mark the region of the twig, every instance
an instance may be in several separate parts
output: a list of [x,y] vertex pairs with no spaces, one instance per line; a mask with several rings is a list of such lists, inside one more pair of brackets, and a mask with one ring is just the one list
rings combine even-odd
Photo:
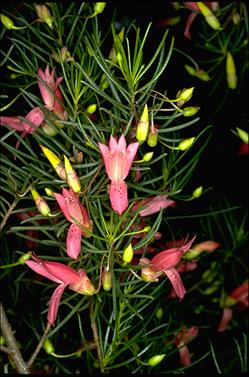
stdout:
[[0,225],[0,230],[1,232],[6,223],[9,217],[17,204],[19,200],[19,198],[16,198],[11,205],[5,215]]
[[[18,345],[13,333],[11,326],[9,323],[5,313],[3,305],[0,302],[0,314],[1,322],[0,320],[1,326],[1,330],[4,337],[8,346],[9,347],[3,347],[8,349],[9,358],[13,361],[13,365],[15,366],[16,370],[19,374],[30,374],[29,368],[23,359],[22,355],[18,347]],[[2,350],[4,350],[3,348],[2,346]]]
[[98,357],[100,365],[101,373],[104,373],[104,370],[102,360],[102,355],[99,340],[98,332],[95,320],[93,318],[93,302],[91,302],[89,309],[90,313],[90,317],[91,325],[92,328],[95,345],[97,352]]
[[43,335],[40,340],[35,350],[27,363],[27,366],[30,368],[35,360],[42,347],[48,332],[51,326],[52,325],[48,322],[45,330]]

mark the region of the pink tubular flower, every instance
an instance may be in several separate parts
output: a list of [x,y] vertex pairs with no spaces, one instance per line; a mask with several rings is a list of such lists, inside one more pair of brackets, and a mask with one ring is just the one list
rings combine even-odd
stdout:
[[62,195],[54,192],[54,197],[55,197],[66,219],[72,223],[69,228],[67,239],[67,254],[72,258],[76,259],[80,253],[81,243],[81,234],[85,237],[89,236],[87,230],[92,231],[92,223],[84,206],[80,203],[79,199],[79,195],[75,193],[71,188],[68,190],[65,188],[62,189]]
[[[33,109],[24,117],[27,121],[19,119],[19,117],[17,116],[1,116],[0,119],[0,125],[6,126],[17,131],[23,132],[22,133],[21,137],[24,138],[27,134],[31,134],[35,132],[38,127],[43,123],[44,119],[44,115],[42,111],[41,111],[39,107],[37,107]],[[17,150],[20,144],[20,141],[17,141],[16,146]]]
[[48,109],[53,112],[61,119],[65,119],[67,113],[63,109],[61,104],[63,101],[63,97],[59,85],[63,79],[63,77],[60,77],[55,80],[55,68],[52,69],[51,74],[49,69],[49,65],[47,65],[44,73],[40,67],[38,70],[38,78],[39,76],[38,84],[40,91],[42,97],[45,104]]
[[141,273],[141,277],[146,281],[158,281],[158,277],[164,273],[169,279],[177,296],[181,299],[183,298],[186,292],[179,274],[176,268],[175,268],[180,261],[181,257],[189,250],[195,238],[194,236],[190,241],[185,244],[176,248],[169,249],[161,251],[154,257],[150,260],[146,258],[140,258],[140,264],[149,264],[149,266],[142,268]]
[[150,215],[155,213],[170,206],[174,206],[176,202],[170,199],[165,195],[159,195],[157,196],[156,196],[141,200],[142,201],[136,202],[133,206],[133,211],[142,206],[146,207],[138,213],[142,217]]
[[230,321],[232,320],[233,313],[233,309],[231,307],[235,306],[238,309],[246,309],[249,307],[248,296],[249,290],[248,292],[249,286],[248,281],[245,281],[244,283],[232,290],[225,300],[224,305],[222,316],[222,318],[218,326],[217,332],[222,332],[226,330]]
[[198,333],[198,328],[197,326],[193,326],[189,328],[188,328],[184,326],[182,330],[177,336],[174,343],[179,350],[181,364],[184,366],[191,364],[191,357],[188,348],[186,344],[196,337]]
[[139,144],[138,142],[130,143],[127,148],[125,138],[123,134],[122,134],[118,141],[111,135],[109,143],[109,147],[106,145],[99,142],[98,144],[104,161],[106,171],[108,176],[111,181],[111,184],[109,192],[112,208],[116,211],[121,215],[128,206],[128,199],[127,186],[124,180],[128,176],[131,166],[136,154]]
[[37,128],[41,125],[44,119],[44,115],[42,111],[41,111],[39,107],[37,107],[33,109],[25,116],[25,118],[28,122],[24,121],[26,120],[22,120],[17,116],[1,116],[0,119],[0,124],[4,126],[6,126],[18,131],[23,132],[24,136],[29,133],[31,134],[35,132]]
[[47,319],[50,324],[53,325],[56,319],[61,297],[66,287],[69,286],[70,289],[75,291],[80,294],[89,295],[95,294],[95,289],[93,285],[87,276],[86,272],[82,268],[76,271],[68,266],[61,263],[56,262],[44,261],[33,255],[32,258],[34,260],[30,260],[24,261],[28,266],[37,273],[59,284],[59,285],[55,290],[50,300]]

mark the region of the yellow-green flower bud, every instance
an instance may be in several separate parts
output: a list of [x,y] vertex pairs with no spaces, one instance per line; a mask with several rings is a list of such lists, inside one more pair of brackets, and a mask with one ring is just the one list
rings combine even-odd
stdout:
[[133,258],[134,253],[131,243],[130,243],[126,249],[124,251],[123,256],[123,260],[125,263],[126,264],[131,262]]
[[88,106],[86,110],[87,114],[91,114],[90,115],[94,113],[95,113],[96,109],[97,109],[97,105],[96,104],[92,104]]
[[196,71],[195,68],[186,64],[184,66],[186,70],[190,75],[195,76]]
[[143,161],[148,162],[153,158],[153,156],[154,152],[147,152],[143,157]]
[[106,291],[110,291],[112,288],[112,280],[111,271],[108,270],[108,272],[105,267],[102,273],[102,285],[104,290]]
[[193,67],[186,64],[185,67],[186,71],[192,76],[194,76],[200,79],[205,82],[211,80],[211,79],[207,72],[200,68],[195,69]]
[[66,175],[68,184],[72,189],[75,193],[77,193],[81,191],[81,186],[80,181],[76,173],[67,157],[64,154],[64,159]]
[[46,186],[45,191],[47,195],[47,196],[52,197],[54,197],[53,191],[49,188],[47,188]]
[[163,310],[160,306],[156,312],[156,318],[161,319],[163,315]]
[[122,56],[120,52],[117,52],[116,57],[117,61],[121,67],[122,61]]
[[54,347],[52,343],[49,339],[50,338],[46,338],[44,342],[43,347],[46,353],[50,355],[52,355],[54,352]]
[[210,295],[214,293],[218,288],[220,284],[220,282],[219,281],[215,281],[212,285],[204,290],[201,290],[202,294],[206,295]]
[[67,180],[65,168],[63,166],[62,162],[59,157],[52,152],[52,151],[45,147],[41,145],[40,146],[41,148],[47,158],[50,162],[57,173],[61,179],[65,181]]
[[3,14],[0,14],[0,19],[5,28],[10,30],[14,28],[15,28],[13,21],[7,16]]
[[177,95],[177,100],[186,102],[189,101],[193,94],[194,87],[190,87],[192,88],[187,88],[186,90],[186,88],[181,91],[180,92],[178,96]]
[[6,344],[6,340],[3,335],[0,335],[0,346],[2,346]]
[[48,216],[51,212],[51,211],[47,203],[44,198],[43,199],[35,189],[31,188],[31,193],[36,205],[39,212],[44,216]]
[[53,29],[53,22],[54,18],[51,15],[49,8],[44,4],[39,4],[35,5],[35,8],[40,21],[43,22],[47,23],[48,26],[52,29]]
[[194,107],[190,106],[191,107],[186,107],[182,109],[182,114],[186,117],[190,117],[194,115],[199,111],[200,107],[196,107],[198,106]]
[[233,306],[236,304],[237,304],[237,300],[228,295],[223,299],[222,307],[226,307],[225,308]]
[[235,89],[237,86],[237,79],[236,68],[235,64],[234,59],[231,53],[228,50],[227,54],[226,63],[226,75],[228,86],[231,89]]
[[194,190],[192,196],[194,198],[199,198],[201,196],[203,189],[203,188],[204,187],[200,186]]
[[151,126],[149,130],[148,136],[147,138],[147,142],[148,146],[153,147],[155,147],[157,145],[158,137],[158,131],[156,127],[152,126]]
[[238,12],[234,12],[231,17],[232,21],[236,26],[240,24],[241,20],[241,18]]
[[186,139],[179,143],[178,147],[176,148],[179,150],[184,151],[186,150],[194,143],[195,137],[191,137],[193,138]]
[[213,13],[209,7],[207,6],[202,2],[197,2],[197,4],[206,21],[212,29],[217,30],[222,30],[220,23],[218,19]]
[[158,354],[160,355],[156,355],[152,357],[148,360],[148,365],[152,367],[157,365],[158,364],[162,361],[166,354]]
[[94,14],[96,15],[102,13],[106,5],[106,2],[96,2],[94,8]]
[[138,123],[136,131],[136,139],[140,142],[144,142],[146,139],[148,134],[149,128],[149,123],[148,108],[146,103],[141,117]]
[[25,264],[25,261],[30,259],[31,257],[31,252],[29,252],[27,253],[22,255],[18,260],[18,264],[23,265]]
[[56,129],[50,126],[49,124],[45,123],[42,125],[42,129],[44,133],[50,136],[54,136],[58,133]]
[[237,127],[236,129],[238,133],[238,135],[242,141],[243,142],[246,144],[248,144],[249,142],[249,134],[245,131]]

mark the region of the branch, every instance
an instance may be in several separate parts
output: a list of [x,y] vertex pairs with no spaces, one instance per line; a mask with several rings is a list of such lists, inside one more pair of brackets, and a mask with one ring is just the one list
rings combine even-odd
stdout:
[[43,335],[38,344],[35,350],[27,363],[27,366],[30,368],[35,360],[35,359],[40,351],[46,338],[48,332],[51,326],[52,325],[48,322],[45,330]]
[[8,346],[9,347],[2,347],[2,351],[7,351],[11,360],[16,369],[16,371],[20,374],[30,374],[29,368],[23,359],[22,355],[18,347],[18,345],[13,333],[11,326],[9,323],[5,313],[3,305],[0,302],[0,316],[1,330],[4,337]]

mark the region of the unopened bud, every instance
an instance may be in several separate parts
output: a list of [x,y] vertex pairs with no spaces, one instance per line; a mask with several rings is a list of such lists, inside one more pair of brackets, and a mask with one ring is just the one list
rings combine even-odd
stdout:
[[123,256],[123,260],[125,263],[126,264],[131,262],[133,258],[134,253],[131,243],[130,243],[126,249],[124,251]]
[[147,142],[148,146],[153,147],[155,147],[157,145],[158,137],[158,132],[157,128],[152,125],[150,126],[152,127],[150,127],[147,139]]
[[117,61],[121,66],[122,60],[122,56],[120,52],[117,52],[116,57]]
[[43,22],[47,23],[48,26],[52,29],[53,29],[53,19],[54,19],[51,15],[49,8],[44,4],[39,4],[35,5],[35,8],[40,21]]
[[233,24],[237,26],[238,25],[240,24],[241,20],[241,18],[238,12],[234,12],[231,17]]
[[200,68],[195,69],[195,68],[186,64],[184,66],[187,72],[192,76],[194,76],[200,79],[205,82],[211,80],[211,79],[208,73],[202,69]]
[[186,150],[194,143],[195,137],[191,137],[193,138],[186,139],[179,143],[178,147],[176,148],[179,150],[184,151]]
[[162,361],[166,354],[158,354],[160,355],[156,355],[152,357],[148,360],[148,365],[152,367],[157,365],[158,364]]
[[64,154],[64,159],[66,175],[68,184],[72,189],[75,193],[77,193],[81,191],[81,186],[80,181],[76,173],[67,157]]
[[248,144],[249,142],[249,134],[245,131],[237,127],[236,129],[238,133],[238,135],[242,141],[243,143]]
[[143,157],[143,161],[148,162],[153,158],[153,156],[154,152],[147,152]]
[[214,293],[218,288],[220,284],[220,282],[219,281],[215,281],[212,285],[204,290],[201,290],[202,294],[206,295],[210,295]]
[[235,89],[237,86],[237,79],[236,68],[235,64],[234,59],[231,53],[228,50],[227,54],[226,63],[226,75],[228,86],[231,89]]
[[50,338],[46,338],[44,342],[43,347],[45,351],[48,355],[52,355],[54,352],[54,347],[52,343],[49,339]]
[[198,106],[194,107],[190,106],[191,107],[186,107],[182,109],[182,112],[183,116],[188,117],[190,117],[194,115],[199,111],[200,107],[196,107]]
[[47,195],[47,196],[52,197],[54,197],[53,191],[49,188],[47,188],[46,186],[45,191]]
[[156,318],[161,319],[163,315],[163,310],[160,306],[156,312]]
[[228,295],[223,299],[222,306],[222,307],[226,307],[225,308],[233,306],[236,304],[237,304],[237,300]]
[[94,113],[95,113],[96,109],[97,109],[97,105],[96,104],[92,104],[88,106],[86,110],[87,114],[91,114],[90,115]]
[[25,263],[25,261],[29,260],[31,257],[31,252],[29,252],[27,253],[22,255],[18,260],[18,264],[24,265]]
[[0,14],[0,19],[2,23],[6,29],[10,30],[15,28],[14,25],[13,21],[7,16],[3,14]]
[[183,101],[185,102],[189,101],[193,94],[194,87],[193,87],[186,89],[186,88],[181,91],[180,92],[177,96],[177,98],[179,101]]
[[54,136],[58,133],[56,129],[50,126],[49,124],[45,123],[42,125],[42,129],[44,133],[50,136]]
[[112,280],[111,271],[110,271],[105,268],[104,269],[102,273],[102,285],[104,290],[106,291],[110,291],[112,288]]
[[141,117],[138,123],[136,131],[136,139],[140,142],[142,142],[146,140],[148,133],[149,129],[149,125],[148,108],[146,103]]
[[210,9],[208,6],[207,6],[202,2],[197,2],[197,4],[206,21],[212,29],[217,30],[222,30],[220,23],[218,19]]
[[45,155],[61,179],[65,181],[67,180],[66,176],[66,172],[63,166],[62,162],[59,157],[50,150],[47,148],[41,145],[40,145]]
[[0,346],[2,346],[6,344],[6,340],[3,335],[0,335]]
[[102,13],[106,5],[106,2],[96,2],[94,6],[94,14],[96,15]]
[[36,205],[39,212],[44,216],[48,216],[51,212],[51,211],[45,199],[40,196],[39,194],[35,189],[31,188],[31,193]]
[[194,190],[192,194],[192,197],[195,198],[199,198],[201,196],[203,189],[203,188],[204,187],[200,186]]

